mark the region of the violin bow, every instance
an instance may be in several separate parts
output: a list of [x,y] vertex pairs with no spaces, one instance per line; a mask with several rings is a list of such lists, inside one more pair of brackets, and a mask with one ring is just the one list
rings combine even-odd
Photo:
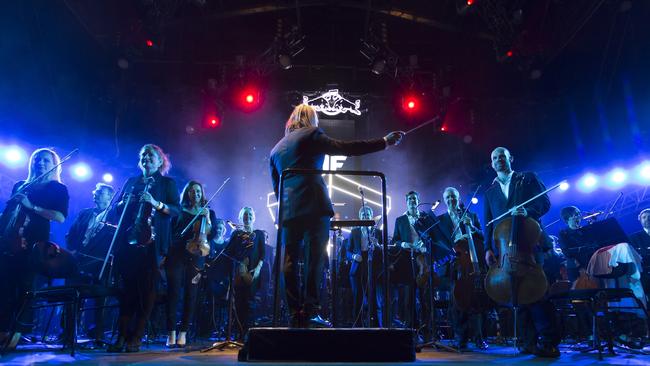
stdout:
[[228,177],[224,181],[218,189],[214,193],[207,202],[203,205],[199,211],[181,232],[181,236],[183,236],[196,221],[198,218],[202,213],[202,212],[217,195],[219,193],[220,193],[225,186],[227,182],[232,178]]

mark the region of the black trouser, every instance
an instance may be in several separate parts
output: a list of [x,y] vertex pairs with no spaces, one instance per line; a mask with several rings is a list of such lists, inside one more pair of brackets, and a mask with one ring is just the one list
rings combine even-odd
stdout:
[[[14,255],[10,255],[0,254],[0,332],[14,330],[18,332],[25,333],[31,331],[33,319],[33,312],[30,306],[31,302],[26,297],[27,292],[34,290],[34,279],[35,275],[32,264],[30,254],[27,250]],[[20,318],[16,318],[20,313]]]
[[[321,282],[330,222],[329,216],[295,219],[283,224],[282,231],[282,241],[285,248],[283,269],[286,287],[286,296],[290,312],[293,316],[301,311],[310,316],[320,311],[320,297],[319,288]],[[305,252],[306,277],[304,281],[304,292],[300,289],[298,264],[301,244],[305,246]],[[304,297],[301,303],[302,293]]]
[[472,311],[462,310],[454,306],[450,310],[452,314],[452,319],[455,337],[457,342],[462,343],[466,343],[470,338],[475,341],[479,341],[483,340],[483,327],[486,317],[486,313],[481,311]]
[[[377,319],[377,314],[381,314],[381,303],[377,298],[378,296],[376,282],[375,280],[372,293],[369,292],[368,279],[368,251],[362,251],[360,255],[362,256],[362,261],[356,264],[356,271],[349,276],[352,291],[353,301],[353,326],[360,326],[364,324],[363,319],[361,319],[364,293],[366,294],[366,302],[374,301],[374,314],[372,314],[372,319]],[[374,324],[369,324],[369,326],[375,326],[379,323]],[[373,271],[373,277],[377,273]],[[372,266],[376,268],[378,266],[374,265]]]
[[535,347],[538,343],[543,347],[557,346],[560,342],[561,336],[559,332],[556,315],[556,310],[552,303],[547,299],[543,299],[530,305],[521,305],[518,309],[518,327],[524,347],[531,349]]
[[240,330],[239,339],[242,341],[247,331],[250,326],[250,314],[253,307],[253,300],[254,298],[251,286],[242,285],[234,287],[234,295],[236,315],[240,325]]
[[159,279],[159,273],[156,267],[155,262],[147,248],[136,248],[128,247],[119,256],[118,274],[122,292],[119,301],[118,333],[129,345],[140,345],[148,321],[156,299],[156,286]]
[[198,258],[188,252],[181,246],[175,246],[170,249],[165,265],[167,277],[167,305],[166,303],[167,317],[166,325],[168,331],[172,331],[176,329],[177,317],[177,309],[181,294],[181,288],[184,288],[183,299],[183,307],[180,327],[178,331],[187,332],[195,311],[198,286],[198,282],[193,285],[192,280],[199,272],[197,260]]

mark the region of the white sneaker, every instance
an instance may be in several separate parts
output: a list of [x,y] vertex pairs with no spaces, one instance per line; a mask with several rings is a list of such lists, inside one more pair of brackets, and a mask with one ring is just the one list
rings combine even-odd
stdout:
[[176,343],[176,331],[170,331],[168,334],[167,340],[166,343],[166,347],[175,347]]
[[179,334],[176,344],[180,347],[185,347],[186,345],[186,336],[187,332],[183,331],[182,330]]

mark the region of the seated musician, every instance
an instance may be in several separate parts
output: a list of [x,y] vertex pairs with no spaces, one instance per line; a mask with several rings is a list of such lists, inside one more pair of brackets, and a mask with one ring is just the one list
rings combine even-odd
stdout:
[[650,294],[650,271],[648,270],[650,263],[650,208],[646,208],[641,211],[638,216],[638,219],[642,226],[642,230],[629,235],[630,243],[637,251],[643,259],[644,270],[641,275],[641,279],[646,295]]
[[[459,191],[453,187],[447,187],[443,193],[443,199],[447,207],[447,212],[437,218],[441,221],[435,230],[437,242],[446,247],[448,251],[435,255],[439,250],[440,245],[433,249],[435,262],[440,260],[452,250],[458,242],[465,240],[471,234],[464,231],[466,226],[471,232],[476,241],[477,258],[481,268],[484,272],[486,268],[484,261],[483,244],[483,237],[479,220],[476,213],[468,211],[463,221],[465,225],[459,229],[461,217],[464,211],[461,205]],[[456,342],[456,346],[461,350],[467,348],[468,339],[470,335],[478,349],[488,349],[481,331],[486,315],[484,311],[461,310],[455,303],[451,311]],[[441,278],[441,286],[446,286],[447,291],[457,284],[458,274],[461,270],[458,260],[452,268],[446,268],[445,273],[438,273]]]
[[581,226],[582,214],[579,208],[575,206],[569,206],[561,208],[560,216],[567,226],[559,232],[559,241],[562,251],[567,258],[567,269],[569,280],[573,282],[577,280],[580,275],[584,276],[584,272],[594,251],[595,250],[583,247],[589,243],[584,243],[578,230]]
[[[364,322],[362,314],[363,294],[367,294],[366,301],[376,301],[376,294],[368,294],[368,268],[369,252],[374,250],[373,245],[381,242],[381,230],[376,230],[372,227],[355,227],[351,231],[347,246],[345,247],[346,253],[346,257],[351,264],[349,272],[349,276],[352,289],[353,303],[353,327],[362,326]],[[364,220],[372,220],[373,216],[373,211],[371,207],[363,205],[359,211],[359,219]],[[372,266],[373,280],[378,274],[381,252],[375,250],[373,258]],[[377,313],[370,315],[373,319],[377,320]],[[376,280],[373,287],[376,293]],[[370,326],[375,326],[378,324],[370,324]],[[379,308],[375,306],[376,311]],[[381,314],[381,310],[377,311]]]
[[[114,194],[114,187],[104,183],[97,183],[93,195],[94,207],[82,209],[77,216],[65,237],[68,250],[74,254],[78,262],[81,278],[66,279],[66,284],[74,284],[80,281],[94,280],[98,278],[104,259],[112,238],[112,231],[107,231],[107,234],[99,234],[108,218],[109,205]],[[102,343],[104,334],[103,319],[104,310],[102,307],[104,299],[100,299],[94,304],[97,308],[93,310],[94,321],[85,323],[89,325],[94,324],[94,329],[88,329],[88,334],[94,337],[94,342],[98,346]],[[65,326],[67,331],[64,338],[64,344],[72,342],[70,328],[75,325],[71,322],[72,318],[68,312],[72,309],[68,306],[65,317],[68,321]]]

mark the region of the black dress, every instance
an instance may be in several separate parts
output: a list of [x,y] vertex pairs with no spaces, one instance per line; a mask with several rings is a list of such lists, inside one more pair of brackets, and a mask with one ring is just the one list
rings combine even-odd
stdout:
[[[31,248],[37,242],[49,242],[50,230],[50,221],[31,210],[23,209],[29,222],[24,227],[23,235],[28,245],[26,249],[15,252],[6,251],[5,243],[0,243],[2,250],[0,254],[0,275],[3,279],[0,284],[0,331],[7,331],[11,329],[13,321],[25,298],[25,293],[33,289],[35,269],[31,260]],[[35,184],[27,190],[26,194],[32,204],[41,208],[58,211],[67,217],[69,198],[68,191],[66,186],[56,181],[51,181],[41,184]],[[29,311],[22,313],[15,330],[24,333],[30,330],[31,316]],[[13,186],[12,197],[25,182],[21,181]],[[16,206],[9,205],[3,214],[10,214],[11,209]]]

